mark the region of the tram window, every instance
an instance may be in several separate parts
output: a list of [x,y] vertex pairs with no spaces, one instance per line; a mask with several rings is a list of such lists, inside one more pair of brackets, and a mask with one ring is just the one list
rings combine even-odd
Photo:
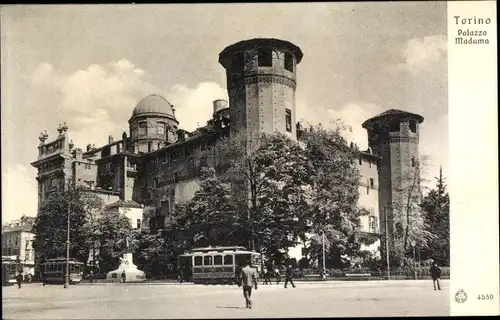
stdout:
[[205,256],[204,259],[204,265],[212,265],[212,256]]
[[225,255],[224,258],[224,265],[233,265],[233,256],[231,255]]
[[212,264],[217,265],[222,265],[222,257],[221,255],[218,255],[214,256],[214,263]]
[[194,265],[197,266],[201,266],[203,264],[202,259],[202,257],[201,256],[197,256],[195,257],[194,258]]

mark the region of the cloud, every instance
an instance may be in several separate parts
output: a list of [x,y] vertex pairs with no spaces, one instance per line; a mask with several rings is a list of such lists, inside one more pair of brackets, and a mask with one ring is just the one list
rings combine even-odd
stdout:
[[35,169],[24,165],[19,164],[11,168],[2,171],[2,221],[8,221],[16,219],[20,217],[24,214],[28,216],[36,216],[37,210],[37,188],[35,179],[36,171]]
[[402,69],[412,72],[417,72],[423,69],[427,69],[439,63],[446,58],[447,52],[447,40],[446,36],[440,35],[433,35],[420,38],[411,38],[407,43],[404,52],[405,63],[401,65]]
[[161,91],[150,83],[144,70],[137,67],[126,58],[103,65],[92,64],[85,68],[69,74],[63,74],[57,71],[49,63],[41,63],[31,75],[30,79],[33,85],[42,86],[52,91],[52,102],[58,111],[54,118],[60,122],[66,121],[70,129],[68,133],[77,147],[82,147],[89,143],[100,145],[106,143],[108,134],[119,136],[123,130],[127,130],[127,121],[131,114],[134,107],[140,99],[151,93]]
[[218,84],[214,82],[205,82],[198,84],[194,89],[183,85],[176,85],[167,91],[166,97],[174,106],[176,110],[176,118],[180,123],[180,127],[191,132],[200,126],[204,126],[208,120],[212,117],[213,111],[212,102],[217,99],[228,99],[227,90],[223,88]]

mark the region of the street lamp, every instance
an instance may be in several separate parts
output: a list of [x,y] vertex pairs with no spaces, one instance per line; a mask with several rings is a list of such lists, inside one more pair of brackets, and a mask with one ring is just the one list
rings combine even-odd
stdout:
[[69,183],[68,186],[68,194],[67,215],[67,229],[66,250],[66,270],[64,288],[68,288],[69,286],[69,270],[70,250],[70,214],[71,210],[70,203]]
[[385,227],[385,231],[386,255],[387,275],[388,280],[390,280],[390,255],[389,240],[388,225],[388,221],[387,208],[390,207],[386,205],[385,207],[384,205],[384,213]]
[[325,253],[325,234],[323,231],[322,238],[322,255],[323,271],[323,275],[326,276],[326,270]]
[[416,242],[417,241],[413,240],[411,241],[411,245],[413,249],[413,256],[414,272],[414,279],[417,280],[417,276],[416,263]]

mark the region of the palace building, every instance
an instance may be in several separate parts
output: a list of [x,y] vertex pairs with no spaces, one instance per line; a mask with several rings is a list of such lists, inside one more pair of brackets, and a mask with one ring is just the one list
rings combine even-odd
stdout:
[[[226,70],[229,101],[221,100],[213,101],[213,115],[204,126],[190,132],[183,130],[175,115],[175,107],[162,96],[153,94],[141,99],[131,112],[128,133],[124,132],[118,140],[110,136],[107,145],[97,147],[89,143],[84,150],[75,147],[68,133],[69,129],[66,124],[59,127],[56,137],[50,140],[46,131],[40,135],[39,158],[31,164],[38,169],[38,201],[39,205],[53,192],[66,188],[68,179],[101,197],[110,209],[117,210],[129,216],[135,228],[152,232],[163,227],[176,202],[190,200],[199,187],[199,178],[202,165],[214,165],[202,161],[200,154],[222,137],[228,136],[233,132],[245,132],[248,141],[254,141],[262,133],[282,132],[295,140],[300,134],[301,127],[296,119],[295,93],[297,86],[297,68],[303,57],[301,49],[290,42],[276,39],[252,39],[239,42],[224,49],[219,56],[219,62]],[[398,110],[391,110],[367,121],[362,125],[369,131],[370,149],[359,152],[359,166],[361,177],[359,184],[359,204],[368,210],[369,215],[362,217],[363,232],[372,234],[377,237],[384,230],[379,213],[391,199],[394,178],[418,155],[418,124],[423,121],[423,117]],[[378,251],[378,240],[370,250]]]

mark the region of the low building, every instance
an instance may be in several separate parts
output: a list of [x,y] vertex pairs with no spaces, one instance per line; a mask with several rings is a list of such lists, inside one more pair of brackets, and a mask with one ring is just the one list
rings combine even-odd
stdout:
[[22,265],[23,274],[25,277],[34,276],[35,254],[33,247],[33,242],[35,238],[35,234],[32,231],[34,223],[34,218],[28,217],[24,217],[21,219],[10,222],[2,226],[2,256],[10,256],[17,260]]

